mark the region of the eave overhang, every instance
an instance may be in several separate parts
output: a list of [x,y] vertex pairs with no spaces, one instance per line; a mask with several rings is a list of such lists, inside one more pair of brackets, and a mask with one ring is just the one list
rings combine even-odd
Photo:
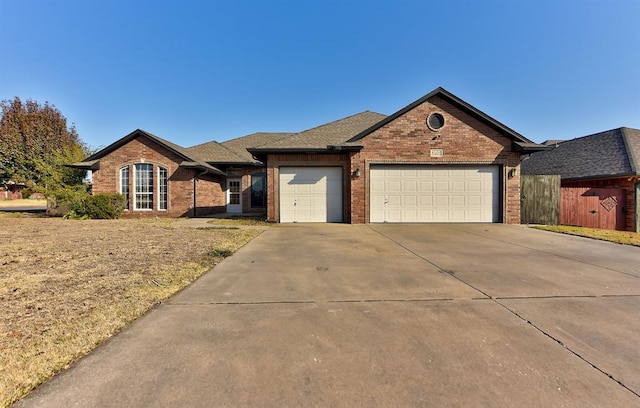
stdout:
[[226,173],[212,166],[205,163],[196,162],[192,161],[184,161],[180,163],[180,167],[188,169],[194,169],[199,170],[205,173],[215,174],[217,175],[226,176]]
[[538,152],[543,151],[550,150],[554,148],[554,146],[544,145],[530,142],[526,142],[512,141],[512,151],[518,152],[526,154]]
[[66,167],[79,169],[88,170],[99,170],[100,166],[100,160],[89,160],[91,161],[87,161],[70,164],[64,165]]

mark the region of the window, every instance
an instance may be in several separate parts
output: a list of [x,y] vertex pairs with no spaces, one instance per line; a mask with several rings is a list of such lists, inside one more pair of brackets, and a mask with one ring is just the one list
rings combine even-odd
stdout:
[[139,163],[134,165],[134,190],[135,194],[134,199],[134,210],[153,210],[153,165],[151,164]]
[[167,210],[168,194],[168,173],[167,169],[162,167],[158,167],[158,210]]
[[120,192],[125,198],[125,208],[129,210],[129,196],[130,190],[129,179],[129,167],[125,166],[120,169]]
[[251,175],[251,208],[261,208],[265,207],[265,181],[266,177],[265,173],[259,173]]

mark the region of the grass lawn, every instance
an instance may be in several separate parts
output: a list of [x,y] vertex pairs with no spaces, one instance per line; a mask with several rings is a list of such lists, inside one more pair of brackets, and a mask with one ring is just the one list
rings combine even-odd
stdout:
[[176,227],[173,219],[67,220],[39,215],[0,213],[0,221],[5,227],[0,229],[0,395],[0,407],[6,407],[119,331],[125,326],[188,285],[215,265],[261,233],[263,229],[219,229],[215,228],[201,229]]
[[628,245],[640,246],[640,233],[624,231],[607,230],[570,226],[551,225],[547,226],[536,226],[533,228],[549,231],[573,235],[608,241]]

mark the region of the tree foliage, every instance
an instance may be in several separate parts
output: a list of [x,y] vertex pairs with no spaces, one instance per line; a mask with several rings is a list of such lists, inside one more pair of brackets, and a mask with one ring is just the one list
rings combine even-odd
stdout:
[[88,150],[80,139],[74,125],[67,127],[67,120],[56,107],[46,102],[42,105],[33,100],[21,101],[18,96],[13,99],[0,102],[1,113],[0,124],[0,177],[24,183],[35,190],[46,193],[67,186],[81,183],[86,171],[64,167],[64,165],[83,160]]

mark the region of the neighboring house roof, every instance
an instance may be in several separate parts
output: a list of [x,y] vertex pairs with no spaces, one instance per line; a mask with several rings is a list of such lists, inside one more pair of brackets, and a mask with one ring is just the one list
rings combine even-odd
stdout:
[[298,133],[292,134],[279,140],[249,149],[250,152],[258,152],[263,153],[271,151],[304,151],[325,150],[340,146],[348,146],[347,141],[359,133],[384,119],[386,116],[381,114],[369,111],[366,111],[341,119]]
[[515,150],[524,152],[527,151],[538,151],[546,148],[543,146],[535,143],[501,123],[454,95],[447,91],[441,87],[439,87],[426,95],[389,116],[351,138],[348,142],[353,143],[367,136],[373,132],[400,117],[406,113],[434,97],[440,97],[470,115],[492,127],[508,137],[513,141]]
[[225,173],[213,166],[207,163],[184,148],[141,129],[136,130],[108,146],[91,155],[81,162],[68,165],[70,167],[92,170],[99,170],[99,160],[106,155],[114,151],[128,143],[132,140],[141,136],[146,137],[160,145],[184,159],[183,166],[191,168],[197,168],[212,173],[224,175]]
[[560,174],[562,179],[582,179],[619,177],[635,175],[640,175],[640,130],[624,127],[565,141],[550,150],[536,153],[522,161],[521,168],[522,174],[538,175],[543,174]]
[[542,143],[543,145],[548,146],[556,146],[565,141],[566,140],[555,140],[551,139],[553,140],[547,140]]

